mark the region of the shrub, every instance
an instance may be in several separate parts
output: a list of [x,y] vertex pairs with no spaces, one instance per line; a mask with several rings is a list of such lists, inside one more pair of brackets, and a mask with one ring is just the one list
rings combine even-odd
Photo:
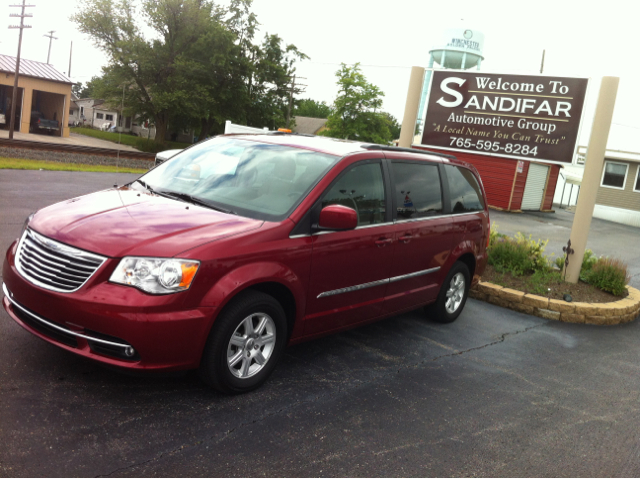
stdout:
[[[591,249],[587,249],[584,254],[581,270],[581,276],[587,272],[591,270],[592,266],[597,262],[597,258]],[[554,261],[555,265],[562,271],[564,270],[565,256],[557,257]]]
[[498,226],[496,222],[492,222],[490,229],[489,248],[491,248],[496,241],[500,238],[504,238],[507,236],[506,235],[498,233]]
[[611,293],[617,296],[622,296],[626,290],[625,286],[628,284],[630,277],[628,273],[627,266],[622,260],[604,257],[595,260],[587,272],[583,271],[583,280],[588,283],[600,289]]
[[595,255],[592,250],[588,249],[585,252],[582,263],[582,271],[583,273],[591,270],[598,260],[598,259]]
[[522,233],[519,232],[514,235],[514,239],[520,244],[524,244],[528,251],[531,259],[533,271],[545,271],[549,269],[549,260],[544,254],[544,252],[549,240],[544,240],[538,239],[537,241],[532,239],[532,235],[529,235],[526,239]]
[[521,244],[510,238],[497,238],[489,251],[488,263],[495,267],[500,272],[508,271],[515,275],[520,276],[533,270],[528,249],[525,245]]
[[538,271],[546,271],[550,268],[548,259],[544,254],[544,250],[549,240],[533,240],[531,235],[527,238],[520,232],[516,233],[512,239],[497,232],[497,225],[493,222],[491,229],[488,255],[489,253],[488,261],[497,271],[502,272],[508,271],[517,276],[520,276]]

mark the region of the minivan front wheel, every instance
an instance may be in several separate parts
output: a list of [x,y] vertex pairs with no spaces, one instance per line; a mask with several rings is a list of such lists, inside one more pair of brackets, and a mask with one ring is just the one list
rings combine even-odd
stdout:
[[247,392],[256,388],[263,384],[274,369],[285,346],[286,330],[286,318],[282,306],[272,297],[259,291],[248,291],[242,293],[225,308],[215,322],[207,342],[200,364],[200,376],[205,383],[221,392],[232,394]]
[[456,262],[451,269],[443,283],[436,302],[427,308],[427,313],[435,320],[442,323],[449,323],[455,321],[461,313],[467,300],[470,283],[470,274],[467,266],[461,262]]

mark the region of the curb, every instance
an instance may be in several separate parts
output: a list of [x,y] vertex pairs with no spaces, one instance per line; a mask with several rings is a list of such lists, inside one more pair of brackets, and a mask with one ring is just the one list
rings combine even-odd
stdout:
[[526,293],[482,281],[469,291],[470,297],[516,311],[547,319],[565,322],[601,325],[615,325],[629,322],[634,320],[640,312],[640,291],[627,285],[628,294],[626,298],[610,303],[599,303],[567,302]]

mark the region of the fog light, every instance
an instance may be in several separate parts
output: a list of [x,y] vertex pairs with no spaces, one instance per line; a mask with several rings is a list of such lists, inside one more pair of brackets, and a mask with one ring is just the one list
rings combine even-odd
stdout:
[[129,346],[125,348],[124,353],[127,357],[133,357],[135,354],[136,353],[134,348],[130,346]]

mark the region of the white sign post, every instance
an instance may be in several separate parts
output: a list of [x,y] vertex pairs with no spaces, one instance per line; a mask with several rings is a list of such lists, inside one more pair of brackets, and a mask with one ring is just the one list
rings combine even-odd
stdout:
[[599,186],[604,163],[604,157],[612,119],[619,82],[619,77],[603,77],[596,109],[585,161],[585,170],[570,237],[571,243],[574,253],[570,256],[565,278],[567,282],[572,283],[578,282],[594,209],[596,196]]

